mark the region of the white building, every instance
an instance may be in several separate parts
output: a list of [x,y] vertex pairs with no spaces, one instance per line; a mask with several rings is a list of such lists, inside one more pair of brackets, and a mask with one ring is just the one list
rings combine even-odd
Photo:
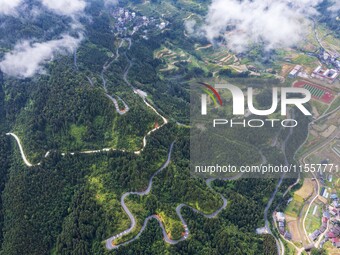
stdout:
[[161,30],[165,28],[166,27],[166,23],[165,22],[161,22],[159,26],[159,27]]
[[291,78],[295,78],[302,69],[302,66],[300,65],[296,65],[291,71],[289,74],[290,79]]
[[337,70],[333,69],[323,69],[322,66],[318,66],[312,73],[312,77],[322,80],[328,81],[329,83],[333,83],[338,76],[339,74]]
[[283,212],[277,212],[276,215],[276,220],[279,222],[284,222],[285,220],[285,216]]

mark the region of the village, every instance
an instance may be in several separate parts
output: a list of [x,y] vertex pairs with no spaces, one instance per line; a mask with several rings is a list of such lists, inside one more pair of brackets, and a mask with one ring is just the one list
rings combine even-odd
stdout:
[[[315,246],[315,241],[323,234],[323,238],[320,243],[320,248],[329,240],[335,248],[340,248],[340,205],[339,200],[337,194],[333,193],[330,197],[331,204],[330,204],[323,210],[321,226],[313,232],[309,234],[309,238],[314,242],[312,244],[305,247],[306,252]],[[292,236],[286,226],[286,215],[282,212],[274,212],[274,219],[276,220],[276,224],[280,234],[287,240],[291,241]],[[328,192],[324,189],[322,189],[322,196]],[[317,208],[316,205],[313,212],[314,215]]]
[[[324,69],[322,65],[317,66],[313,71],[311,74],[304,72],[303,67],[300,65],[296,65],[290,72],[288,76],[290,78],[295,78],[299,76],[299,77],[304,78],[313,78],[317,79],[321,81],[324,81],[330,84],[334,83],[338,77],[339,75],[340,66],[339,65],[339,70],[335,69],[331,69],[325,68]],[[340,63],[339,61],[336,62]]]
[[320,245],[322,247],[324,243],[330,240],[331,241],[333,246],[337,248],[340,248],[340,206],[337,194],[334,193],[329,196],[332,202],[328,207],[328,210],[326,209],[323,214],[322,223],[322,228],[319,229],[312,233],[311,239],[314,241],[319,236],[326,230],[327,230],[325,237],[321,242]]
[[332,170],[329,167],[337,163],[340,156],[338,153],[340,143],[337,137],[338,131],[331,136],[323,139],[326,145],[308,156],[306,162],[319,162],[320,165],[326,166],[325,170],[314,173],[304,179],[303,184],[287,201],[287,205],[284,211],[275,211],[273,215],[275,221],[275,225],[282,238],[308,252],[315,247],[320,248],[327,247],[327,249],[335,249],[330,254],[338,254],[336,250],[340,248],[340,207],[338,183],[339,177],[337,167]]
[[155,31],[156,28],[160,31],[164,30],[169,24],[169,22],[158,18],[143,16],[139,15],[135,12],[125,8],[114,8],[111,13],[111,14],[114,19],[114,24],[112,30],[115,34],[121,37],[125,37],[134,35],[138,31],[142,30],[142,38],[148,40],[148,31]]

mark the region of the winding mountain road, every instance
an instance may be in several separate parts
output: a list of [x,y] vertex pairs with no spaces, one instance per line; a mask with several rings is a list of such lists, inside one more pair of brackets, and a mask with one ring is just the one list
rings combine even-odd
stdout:
[[[168,123],[168,119],[161,115],[151,104],[147,102],[146,97],[143,93],[138,92],[138,91],[128,80],[128,73],[132,65],[132,61],[127,57],[125,52],[125,55],[129,63],[123,75],[123,80],[133,89],[134,93],[139,95],[148,108],[149,108],[159,116],[163,121],[162,125],[152,129],[143,137],[143,143],[141,149],[137,151],[132,152],[138,155],[145,149],[147,143],[147,137]],[[106,95],[114,104],[118,113],[121,115],[125,114],[129,109],[128,105],[119,97],[117,96],[118,100],[120,100],[125,106],[124,112],[119,109],[117,100],[108,94],[106,86],[106,81],[104,76],[104,72],[112,63],[114,61],[118,59],[119,55],[119,49],[122,45],[124,40],[129,42],[128,50],[131,48],[132,42],[130,38],[125,38],[120,44],[116,51],[116,58],[112,61],[108,63],[108,62],[105,63],[101,75],[103,82],[103,86]],[[28,160],[26,155],[24,152],[21,140],[16,134],[10,132],[5,135],[14,137],[18,145],[20,152],[22,158],[26,166],[31,167],[40,165],[42,163],[33,164]],[[77,152],[61,153],[62,156],[80,154],[92,154],[113,151],[129,152],[126,150],[119,150],[111,148],[104,148],[97,150],[89,150]],[[76,51],[74,54],[74,67],[78,70]],[[92,80],[88,76],[87,78],[92,86],[93,86]],[[50,155],[50,151],[46,151],[45,158]]]
[[[305,226],[305,221],[309,211],[312,203],[317,198],[319,193],[320,187],[319,183],[317,179],[314,174],[314,177],[317,182],[317,190],[316,195],[310,203],[309,201],[309,205],[302,220],[302,224],[303,234],[300,227],[299,229],[298,229],[301,236],[305,236],[307,240],[311,241],[307,233]],[[335,109],[327,113],[330,107],[328,107],[321,116],[314,120],[308,124],[308,134],[309,132],[311,128],[311,125],[329,116],[340,109],[340,106]],[[285,192],[284,191],[283,197],[285,197],[292,188],[300,182],[301,178],[301,174],[299,172],[299,175],[295,183],[289,186]],[[295,244],[290,241],[286,239],[284,240],[289,243],[296,249],[297,253],[297,255],[300,255],[304,250],[304,248],[298,248]],[[296,156],[300,149],[305,145],[308,140],[308,135],[307,136],[305,140],[294,153],[294,158],[296,161]],[[302,159],[302,163],[305,163],[305,159],[311,154],[307,153],[308,155],[306,156]],[[322,238],[320,238],[316,243],[317,248]],[[319,144],[316,149],[314,148],[311,153],[318,149],[321,149],[319,148]]]
[[[146,190],[142,192],[128,192],[122,195],[121,200],[121,205],[131,221],[130,227],[126,230],[110,238],[105,241],[107,250],[111,250],[130,243],[139,238],[145,229],[150,219],[156,219],[161,227],[165,242],[172,244],[176,244],[187,239],[189,235],[189,230],[185,221],[180,211],[185,207],[189,208],[195,212],[200,214],[207,218],[215,218],[220,212],[226,208],[227,204],[227,200],[223,195],[218,193],[224,203],[214,212],[210,214],[206,214],[186,204],[179,204],[176,208],[176,213],[183,225],[185,231],[183,236],[177,240],[170,239],[161,220],[156,215],[152,215],[146,218],[142,227],[136,236],[129,240],[118,245],[113,244],[114,240],[130,233],[136,228],[136,220],[134,216],[125,204],[125,199],[130,195],[138,195],[143,196],[149,194],[151,191],[154,177],[166,168],[170,164],[174,143],[174,141],[170,146],[167,159],[160,169],[157,170],[150,178],[148,186]],[[123,79],[127,85],[128,85],[132,88],[134,93],[139,95],[143,100],[146,106],[156,113],[163,121],[162,125],[151,130],[143,137],[143,143],[142,148],[138,151],[134,151],[135,154],[139,154],[143,151],[147,144],[147,137],[157,130],[161,128],[168,123],[168,120],[157,111],[146,99],[146,93],[135,88],[128,80],[128,73],[132,65],[132,61],[127,56],[125,51],[125,55],[129,63],[123,75]],[[118,106],[117,100],[108,94],[106,85],[107,83],[104,76],[104,73],[114,60],[117,60],[119,56],[119,49],[122,45],[122,41],[117,51],[116,58],[110,62],[104,63],[103,70],[101,73],[101,77],[103,82],[103,88],[107,96]],[[24,164],[29,167],[40,165],[41,162],[35,165],[29,162],[24,151],[20,138],[15,133],[7,133],[6,135],[11,136],[15,139],[18,145]],[[107,148],[98,150],[92,150],[67,153],[61,153],[62,156],[80,154],[90,154],[113,151],[117,149]],[[210,184],[216,179],[211,178],[206,180],[207,185],[212,191],[216,193]],[[240,175],[224,179],[225,180],[235,180],[241,177]],[[77,70],[78,70],[76,53],[74,56],[74,63]],[[129,109],[126,103],[119,98],[125,106],[125,109]],[[128,50],[131,46],[131,39],[127,38],[129,45]],[[88,77],[87,78],[93,87],[93,81]],[[50,150],[45,154],[45,158],[50,155]],[[118,151],[127,152],[124,150],[120,150]]]
[[[311,201],[309,203],[307,209],[303,218],[302,224],[304,233],[310,243],[313,243],[307,232],[305,223],[310,210],[312,205],[319,197],[320,192],[321,188],[321,185],[318,178],[317,177],[314,172],[311,172],[315,180],[317,185],[317,189],[316,190],[315,195]],[[317,147],[306,153],[304,157],[302,159],[303,164],[307,164],[306,160],[309,156],[323,148],[327,146],[333,141],[339,137],[340,137],[340,131],[333,133],[329,138],[328,138],[317,146]],[[319,244],[319,242],[316,243]]]
[[[214,212],[210,214],[206,214],[188,205],[184,204],[179,204],[176,208],[176,212],[178,216],[181,221],[185,231],[183,236],[177,240],[170,239],[161,220],[156,215],[152,215],[146,218],[142,227],[136,236],[129,240],[118,245],[114,245],[113,242],[117,239],[132,232],[136,226],[136,219],[128,208],[125,203],[125,199],[130,195],[137,195],[142,196],[147,195],[151,192],[153,180],[153,178],[166,168],[170,164],[171,156],[173,149],[174,141],[170,147],[168,154],[168,158],[161,168],[156,171],[150,178],[148,186],[146,190],[141,192],[128,192],[123,194],[121,198],[121,204],[124,210],[130,219],[131,223],[128,229],[110,238],[105,241],[107,250],[118,249],[121,246],[126,245],[134,241],[139,238],[142,233],[146,228],[147,224],[151,219],[155,219],[158,221],[162,231],[165,242],[173,245],[178,243],[187,239],[189,235],[189,230],[185,221],[181,213],[182,208],[187,207],[195,212],[200,214],[207,218],[213,218],[217,216],[222,210],[226,208],[227,204],[227,199],[223,195],[219,194],[223,202],[222,206]],[[208,179],[207,182],[208,187],[214,192],[211,186],[211,182],[216,179]]]
[[[200,214],[207,218],[213,218],[217,216],[220,212],[226,208],[227,204],[227,200],[222,194],[218,193],[212,188],[211,184],[217,178],[210,178],[206,180],[206,184],[213,192],[218,194],[221,198],[223,202],[222,206],[214,212],[210,214],[206,214],[188,205],[184,204],[179,204],[176,208],[176,213],[181,221],[185,231],[183,236],[179,240],[174,240],[170,239],[161,220],[156,215],[152,215],[146,218],[143,225],[141,229],[136,236],[129,240],[118,245],[114,245],[113,242],[117,239],[132,232],[136,225],[136,220],[132,214],[129,210],[125,203],[125,199],[130,195],[138,195],[143,196],[149,194],[151,190],[153,178],[163,170],[169,165],[171,159],[171,155],[174,143],[172,143],[169,151],[167,160],[160,169],[151,176],[148,186],[146,190],[142,192],[128,192],[124,194],[121,198],[121,204],[124,210],[130,218],[131,223],[130,227],[126,230],[106,240],[106,248],[109,250],[117,249],[121,246],[126,245],[134,241],[139,238],[142,233],[145,229],[149,220],[154,219],[158,221],[162,231],[165,242],[173,245],[178,243],[187,239],[190,233],[186,223],[181,212],[182,208],[186,207],[189,208],[196,213]],[[243,173],[241,173],[235,176],[221,179],[224,181],[236,180],[242,177]],[[268,162],[266,158],[260,150],[262,160],[262,163]]]
[[[22,158],[24,162],[28,167],[32,167],[34,165],[30,163],[27,158],[24,152],[23,148],[21,144],[21,142],[18,136],[13,133],[6,133],[7,136],[11,136],[14,137],[18,145]],[[48,152],[44,155],[48,155],[49,154]],[[40,164],[39,162],[38,166]]]
[[[284,255],[285,253],[285,247],[282,241],[274,236],[270,228],[269,223],[268,216],[268,212],[282,183],[285,176],[285,173],[283,173],[280,178],[271,197],[270,198],[264,212],[265,228],[269,234],[273,236],[275,239],[277,247],[278,253],[280,255]],[[295,128],[291,127],[289,129],[289,133],[286,137],[281,146],[281,150],[284,156],[285,163],[286,167],[289,163],[286,154],[286,146],[289,139],[293,133],[294,129]],[[294,119],[294,111],[291,110],[292,119]]]
[[[161,128],[168,123],[168,121],[165,117],[158,113],[158,111],[148,103],[147,103],[144,98],[144,101],[147,105],[149,107],[159,116],[162,118],[163,122],[161,126],[154,128],[147,133],[143,138],[143,144],[141,149],[137,151],[132,152],[138,155],[144,150],[147,144],[147,137],[149,136],[154,132]],[[18,145],[22,159],[26,166],[30,167],[37,166],[41,164],[41,162],[37,163],[38,164],[33,164],[28,160],[26,155],[23,149],[22,143],[20,139],[16,134],[10,132],[5,134],[8,136],[13,136],[16,141]],[[102,148],[104,149],[94,150],[89,150],[76,152],[62,153],[61,154],[62,156],[80,154],[93,154],[105,152],[114,151],[128,152],[130,151],[120,149],[120,150],[115,149],[111,148]],[[45,158],[49,156],[51,151],[47,151],[45,155]]]
[[[130,219],[131,223],[129,228],[121,233],[114,236],[106,240],[106,248],[110,250],[131,242],[137,238],[138,238],[140,234],[138,235],[134,238],[120,245],[114,246],[113,243],[114,240],[133,231],[133,230],[136,226],[136,219],[128,208],[125,203],[125,199],[130,195],[138,195],[143,196],[149,194],[151,190],[153,181],[153,178],[157,175],[169,165],[173,148],[174,142],[173,142],[170,147],[168,154],[168,157],[166,161],[162,166],[162,167],[155,172],[150,178],[148,186],[146,190],[141,192],[128,192],[123,194],[121,198],[121,204],[124,210]],[[148,217],[145,221],[143,226],[140,232],[141,233],[143,232],[146,226],[148,221],[153,218],[157,218],[155,215]],[[165,232],[165,228],[162,228],[164,232]]]
[[125,52],[125,56],[128,61],[128,65],[125,69],[123,77],[124,82],[128,85],[135,91],[136,89],[128,80],[127,75],[132,66],[132,62],[127,56]]
[[[113,96],[108,93],[107,84],[107,82],[104,76],[104,74],[109,67],[110,67],[113,62],[117,61],[120,55],[119,54],[119,49],[121,48],[124,41],[122,39],[119,45],[116,50],[116,57],[112,60],[111,61],[109,60],[105,63],[104,63],[100,77],[101,77],[102,81],[102,86],[105,92],[105,94],[113,103],[115,107],[116,111],[119,115],[123,115],[127,113],[130,109],[126,102],[121,99],[120,97],[113,95]],[[121,101],[123,103],[124,107],[124,108],[122,111],[119,107],[118,100]],[[128,73],[128,71],[125,71],[123,77],[127,77]],[[129,40],[130,46],[129,44],[129,49],[131,45],[131,40]],[[115,99],[116,96],[118,99],[117,101],[116,97]]]

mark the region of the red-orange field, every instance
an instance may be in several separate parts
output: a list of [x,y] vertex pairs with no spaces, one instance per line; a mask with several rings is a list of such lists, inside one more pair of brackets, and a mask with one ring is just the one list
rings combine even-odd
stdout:
[[332,102],[335,96],[334,95],[333,91],[330,90],[330,89],[305,81],[298,81],[293,84],[293,87],[305,88],[305,89],[309,90],[312,96],[312,98],[316,99],[328,104]]

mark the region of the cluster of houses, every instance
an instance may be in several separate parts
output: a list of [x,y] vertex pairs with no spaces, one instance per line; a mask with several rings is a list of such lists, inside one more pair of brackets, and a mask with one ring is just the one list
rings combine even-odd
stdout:
[[333,66],[337,69],[340,70],[340,55],[336,52],[326,52],[325,50],[321,49],[318,57],[323,63],[329,66]]
[[279,231],[281,235],[283,235],[287,240],[291,240],[292,236],[290,235],[292,234],[285,230],[285,216],[283,212],[274,212],[274,216],[277,222]]
[[332,201],[331,205],[329,205],[329,212],[331,217],[330,220],[330,224],[329,231],[326,235],[326,238],[331,241],[334,246],[338,248],[340,248],[340,206],[338,196],[335,194],[331,194],[330,198]]
[[[338,77],[340,73],[339,72],[339,71],[335,69],[331,69],[323,68],[320,64],[318,67],[314,69],[310,76],[313,78],[328,82],[330,84],[334,82]],[[288,77],[291,78],[295,78],[298,76],[305,78],[309,78],[308,74],[307,74],[303,72],[303,68],[301,65],[297,65],[289,72]]]
[[327,230],[328,223],[330,216],[328,211],[325,211],[323,214],[322,223],[321,227],[313,232],[309,236],[312,241],[314,241],[323,233]]
[[288,78],[293,78],[297,77],[300,71],[302,71],[302,66],[300,65],[296,65],[290,72],[288,76],[290,77]]
[[328,190],[324,187],[323,186],[320,192],[320,195],[325,198],[328,199],[329,195],[329,194]]
[[333,83],[339,75],[339,73],[338,71],[334,69],[330,69],[324,68],[320,65],[312,72],[311,76],[320,80],[325,81],[329,83]]
[[322,222],[325,222],[329,224],[327,234],[326,232],[325,237],[320,244],[321,244],[321,246],[326,242],[330,240],[334,247],[340,248],[340,207],[339,200],[337,194],[332,194],[330,195],[331,203],[328,207],[328,210],[325,211],[323,215]]
[[143,28],[144,29],[143,34],[144,32],[143,38],[147,40],[147,34],[148,30],[146,29],[151,29],[158,28],[162,31],[170,22],[165,21],[152,17],[143,16],[139,15],[134,12],[124,8],[114,8],[111,14],[115,20],[114,25],[114,32],[123,37],[135,34],[138,31]]

